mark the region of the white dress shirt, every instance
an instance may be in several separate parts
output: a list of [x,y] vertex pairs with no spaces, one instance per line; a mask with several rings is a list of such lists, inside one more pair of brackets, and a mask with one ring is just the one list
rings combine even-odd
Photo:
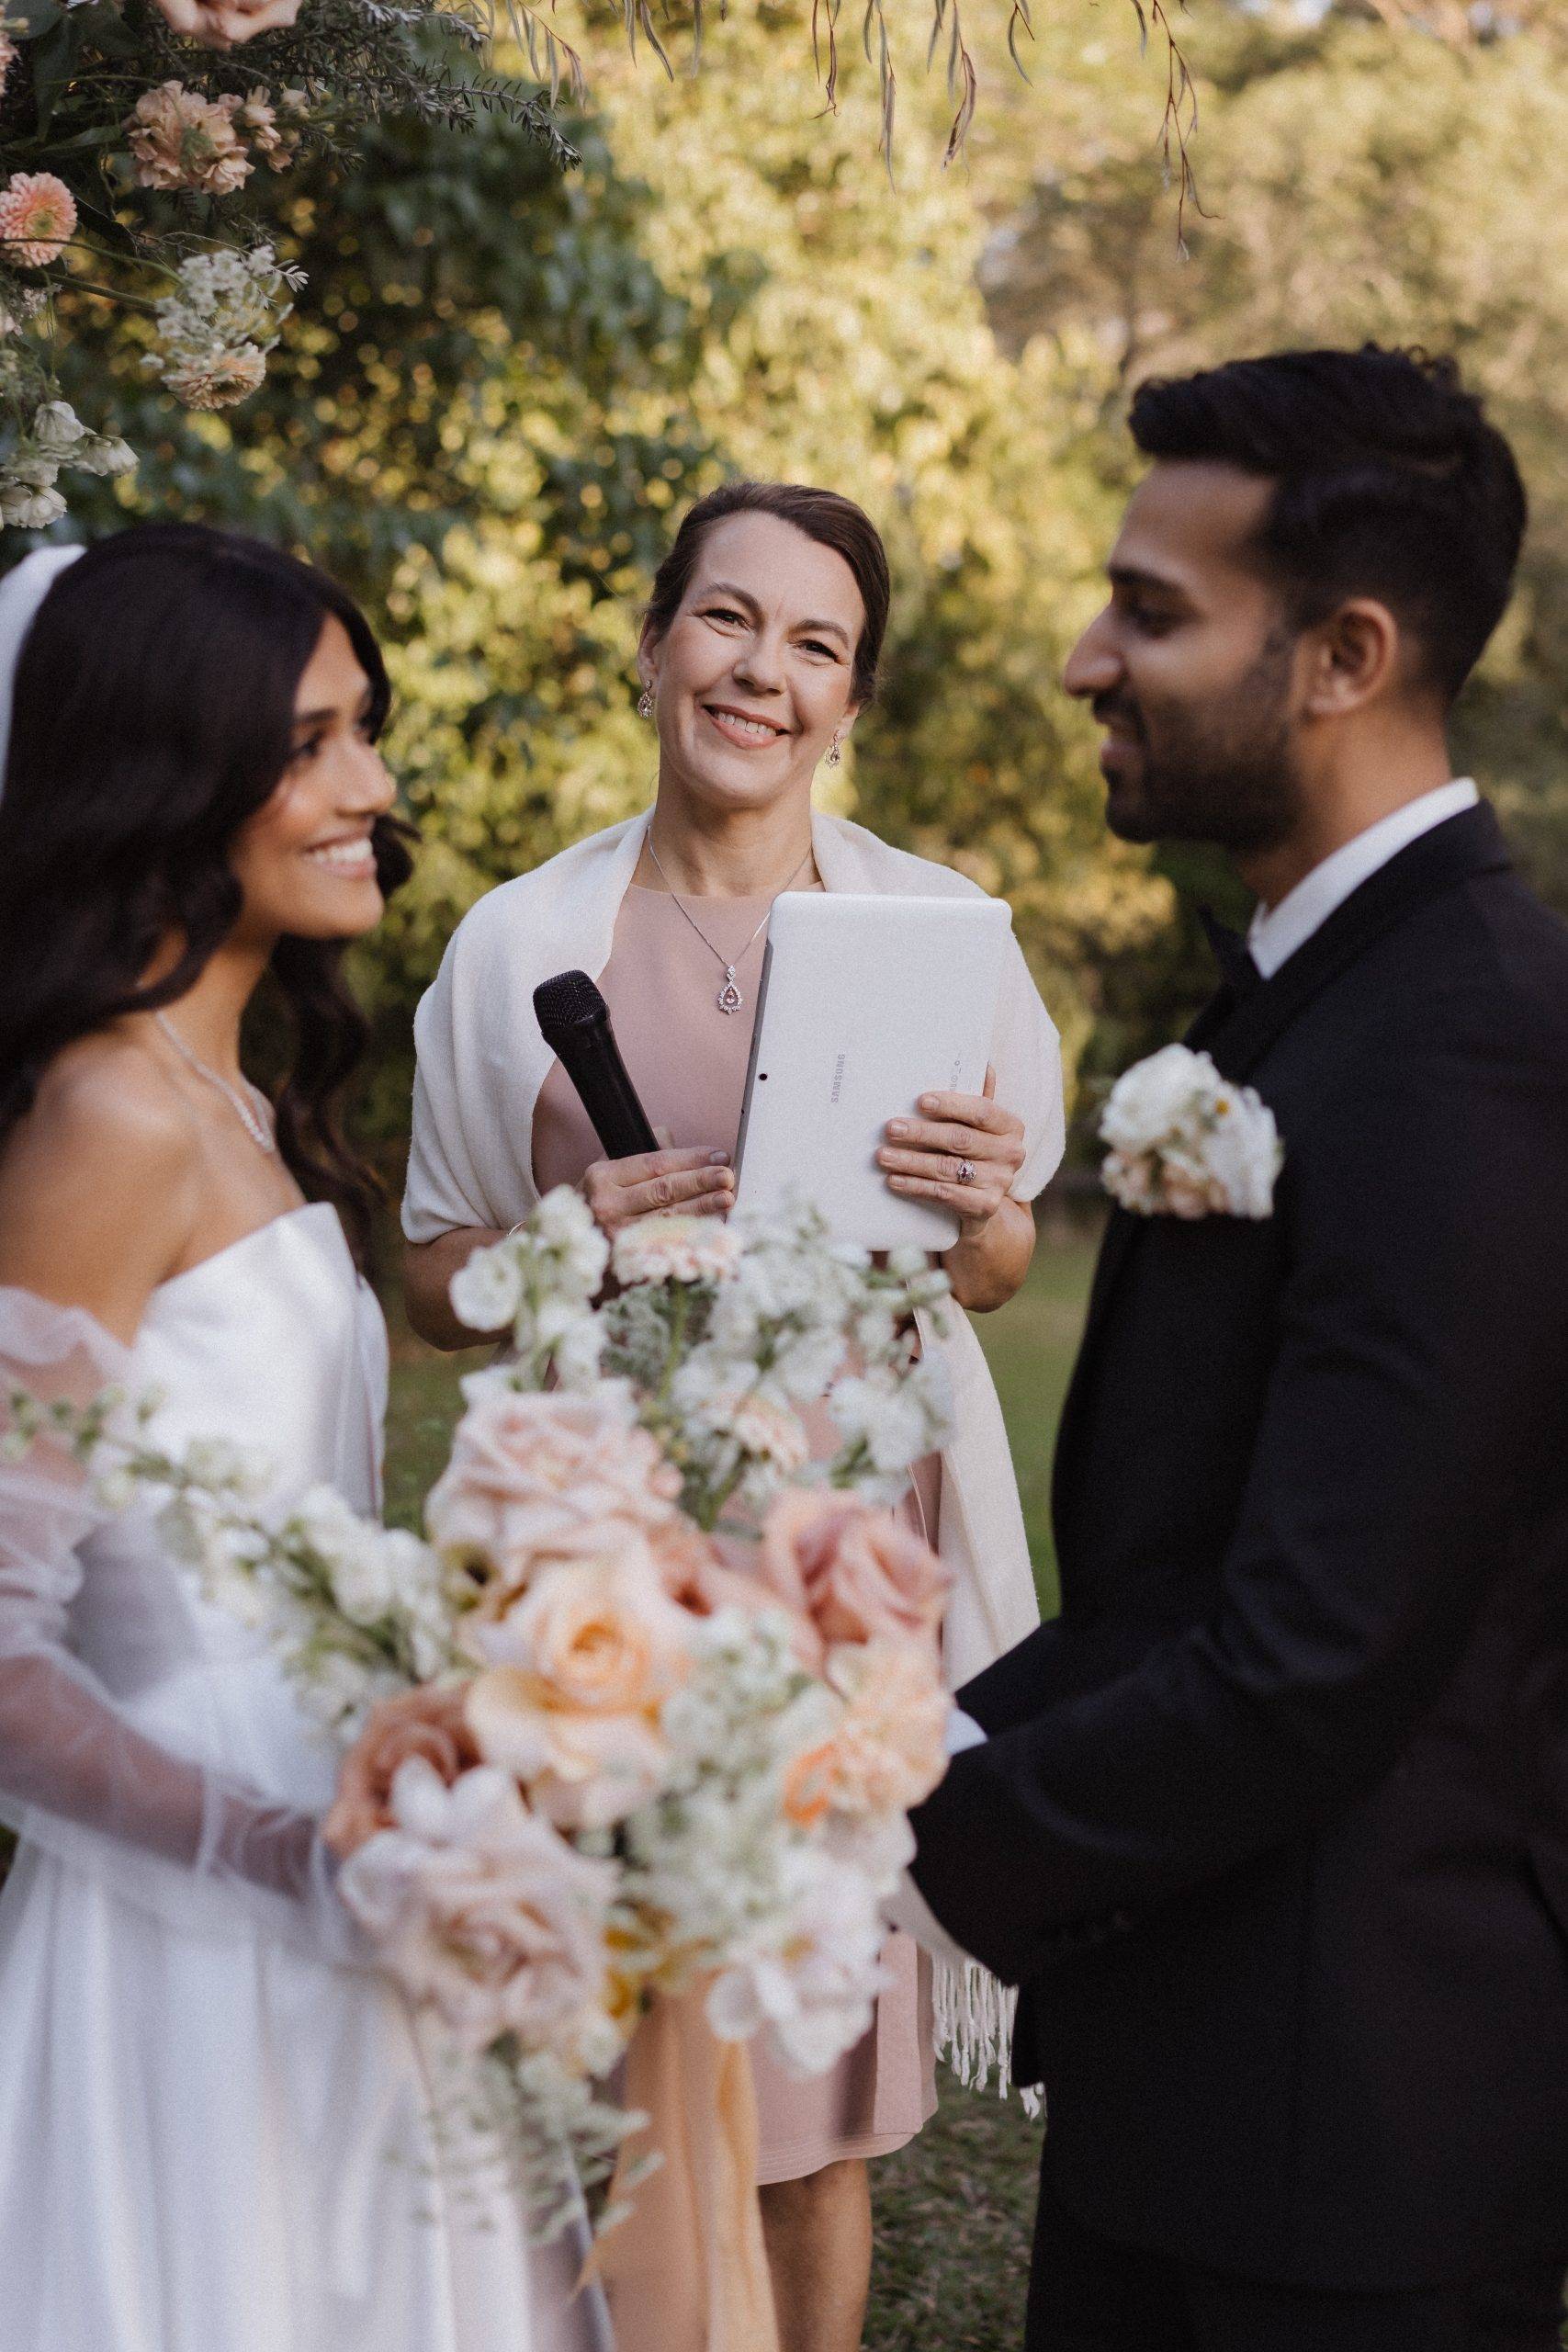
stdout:
[[1436,826],[1478,804],[1480,795],[1472,779],[1459,779],[1420,796],[1350,840],[1319,864],[1272,909],[1258,908],[1247,933],[1247,947],[1262,977],[1269,980],[1357,888],[1405,847]]

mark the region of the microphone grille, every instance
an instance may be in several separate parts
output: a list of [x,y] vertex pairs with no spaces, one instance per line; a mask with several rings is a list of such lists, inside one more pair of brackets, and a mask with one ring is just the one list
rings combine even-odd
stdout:
[[570,969],[547,979],[535,989],[533,1001],[539,1027],[548,1042],[553,1031],[578,1027],[607,1016],[607,1007],[602,993],[591,977],[578,969]]

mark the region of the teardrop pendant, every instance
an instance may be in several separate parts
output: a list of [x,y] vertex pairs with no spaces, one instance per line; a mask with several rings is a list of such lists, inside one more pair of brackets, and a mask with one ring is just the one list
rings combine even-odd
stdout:
[[734,966],[727,966],[725,980],[716,998],[717,1010],[726,1014],[732,1014],[741,1009],[743,999],[736,984]]

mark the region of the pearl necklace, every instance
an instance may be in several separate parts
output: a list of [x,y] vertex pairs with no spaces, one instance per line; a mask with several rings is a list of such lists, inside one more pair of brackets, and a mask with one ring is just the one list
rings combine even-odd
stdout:
[[199,1057],[164,1012],[159,1011],[152,1014],[157,1026],[189,1068],[225,1096],[257,1148],[267,1155],[276,1155],[277,1148],[276,1136],[259,1114],[254,1104],[266,1101],[258,1089],[250,1089],[254,1101],[249,1102],[220,1073]]

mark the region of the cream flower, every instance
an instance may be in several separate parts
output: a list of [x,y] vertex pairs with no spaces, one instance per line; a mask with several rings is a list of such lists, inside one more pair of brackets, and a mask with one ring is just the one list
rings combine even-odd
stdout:
[[26,266],[42,266],[57,259],[73,233],[78,220],[75,202],[65,184],[51,173],[14,174],[0,195],[0,243],[6,260]]
[[890,1511],[874,1510],[832,1494],[794,1490],[780,1496],[767,1514],[758,1557],[758,1575],[764,1585],[815,1630],[820,1655],[841,1643],[863,1644],[889,1637],[918,1642],[931,1655],[936,1649],[951,1576],[936,1555]]
[[719,1283],[735,1273],[740,1262],[742,1245],[738,1232],[712,1216],[658,1215],[641,1218],[622,1228],[612,1246],[611,1270],[616,1281],[626,1287],[667,1283]]
[[614,1885],[614,1866],[581,1856],[545,1821],[529,1813],[505,1773],[479,1766],[449,1784],[429,1760],[414,1755],[397,1770],[389,1800],[394,1826],[370,1838],[344,1865],[338,1883],[346,1903],[378,1944],[382,1960],[412,2000],[432,2003],[461,2047],[479,2052],[504,2033],[581,2064],[603,2063],[605,1925]]
[[1274,1185],[1284,1159],[1275,1119],[1256,1091],[1225,1080],[1210,1056],[1175,1044],[1125,1071],[1111,1091],[1100,1122],[1100,1136],[1111,1147],[1100,1171],[1107,1189],[1123,1208],[1145,1216],[1164,1214],[1190,1221],[1214,1213],[1261,1220],[1272,1215]]
[[654,1794],[668,1766],[668,1749],[658,1724],[662,1702],[690,1672],[692,1617],[671,1600],[641,1539],[632,1536],[618,1557],[558,1566],[547,1571],[491,1634],[485,1645],[500,1662],[477,1679],[468,1693],[468,1720],[485,1758],[520,1779],[536,1808],[563,1827],[597,1828],[618,1821]]
[[265,354],[255,345],[247,343],[232,348],[216,347],[206,353],[187,355],[163,368],[164,382],[186,406],[197,410],[218,410],[235,405],[254,392],[265,379]]
[[614,1548],[620,1529],[653,1531],[674,1518],[681,1479],[650,1436],[637,1427],[627,1393],[609,1383],[590,1394],[519,1392],[500,1377],[485,1375],[466,1384],[468,1408],[457,1427],[449,1465],[427,1499],[426,1519],[430,1537],[446,1557],[494,1589],[496,1605],[508,1606],[541,1565],[558,1558],[593,1555]]
[[808,1851],[800,1860],[799,1878],[782,1933],[761,1936],[716,1976],[705,2004],[709,2021],[721,2040],[742,2040],[770,2027],[781,2056],[793,2072],[803,2075],[821,2074],[859,2040],[870,2022],[873,2001],[885,1982],[879,1956],[885,1935],[874,1888],[861,1871],[820,1851]]
[[254,164],[233,124],[243,101],[231,93],[212,101],[172,79],[141,96],[127,125],[139,185],[163,190],[186,190],[217,196],[233,192],[249,178]]
[[0,33],[0,95],[4,92],[10,72],[18,53],[16,44],[7,34]]
[[829,1740],[800,1760],[795,1781],[797,1796],[809,1787],[819,1796],[827,1812],[859,1816],[905,1813],[926,1798],[942,1780],[946,1765],[944,1736],[952,1702],[928,1648],[903,1641],[880,1640],[868,1645],[840,1646],[829,1655],[826,1679],[847,1702],[839,1725]]

